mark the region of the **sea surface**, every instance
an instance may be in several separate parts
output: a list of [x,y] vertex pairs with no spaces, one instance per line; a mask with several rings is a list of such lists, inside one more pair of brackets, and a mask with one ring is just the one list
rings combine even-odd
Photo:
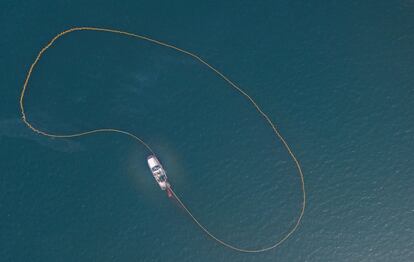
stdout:
[[[6,1],[0,3],[1,34],[0,49],[0,262],[111,261],[338,261],[408,262],[414,260],[414,1],[77,1]],[[261,254],[243,254],[228,249],[213,241],[196,226],[175,200],[169,198],[156,185],[146,165],[147,149],[126,136],[118,134],[98,134],[76,139],[51,139],[37,135],[26,128],[20,118],[19,97],[21,88],[30,65],[41,48],[56,34],[74,26],[93,26],[119,29],[152,37],[198,54],[250,94],[275,123],[297,156],[304,171],[307,194],[306,213],[298,230],[278,248]],[[116,128],[130,131],[144,140],[153,148],[167,170],[173,188],[196,217],[217,237],[243,248],[263,248],[281,239],[294,224],[301,208],[300,180],[293,162],[263,119],[245,99],[205,66],[190,57],[170,49],[127,37],[101,32],[75,32],[60,39],[46,52],[33,73],[26,95],[27,118],[38,128],[53,133],[71,133],[97,128]]]

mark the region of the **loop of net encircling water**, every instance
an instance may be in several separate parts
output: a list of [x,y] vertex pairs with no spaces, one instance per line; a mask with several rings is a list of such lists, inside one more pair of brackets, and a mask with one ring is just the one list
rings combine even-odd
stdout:
[[273,244],[266,247],[246,249],[238,247],[223,240],[218,238],[199,222],[189,209],[171,188],[171,192],[186,212],[201,230],[218,243],[226,247],[236,251],[248,253],[257,253],[267,251],[276,248],[289,238],[298,228],[304,215],[306,204],[306,195],[304,177],[300,163],[285,140],[269,117],[262,110],[256,102],[243,90],[223,74],[196,54],[177,47],[145,36],[118,30],[104,28],[90,27],[75,27],[62,32],[58,34],[45,46],[41,49],[36,58],[30,67],[23,85],[20,98],[20,106],[22,118],[27,127],[34,132],[47,137],[56,138],[73,138],[100,133],[116,133],[126,135],[143,145],[150,153],[155,154],[149,145],[137,136],[127,131],[113,128],[103,128],[68,134],[55,134],[42,130],[36,128],[27,118],[24,106],[24,98],[28,83],[34,69],[41,58],[48,48],[52,46],[58,39],[67,34],[78,31],[97,31],[110,33],[127,36],[145,41],[174,50],[187,55],[193,58],[211,70],[247,99],[270,126],[275,134],[281,142],[294,162],[300,178],[302,195],[302,202],[300,212],[294,225],[281,237]]

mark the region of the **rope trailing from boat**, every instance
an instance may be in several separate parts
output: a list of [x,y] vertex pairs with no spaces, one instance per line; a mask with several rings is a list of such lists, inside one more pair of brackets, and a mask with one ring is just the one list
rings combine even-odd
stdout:
[[264,118],[283,145],[294,162],[300,178],[302,195],[302,202],[299,214],[294,225],[280,238],[273,244],[267,247],[246,249],[238,247],[218,238],[199,222],[173,190],[171,189],[173,195],[191,218],[207,235],[220,244],[226,247],[236,251],[248,253],[257,253],[267,251],[275,248],[279,246],[289,238],[298,228],[304,215],[306,204],[306,195],[304,177],[300,163],[283,137],[269,117],[249,95],[243,90],[223,74],[196,54],[190,52],[169,44],[144,36],[124,31],[104,28],[90,27],[74,27],[58,34],[45,46],[41,49],[33,63],[31,64],[24,82],[20,97],[20,106],[22,119],[26,126],[34,132],[47,137],[54,138],[73,138],[100,133],[116,133],[126,135],[133,139],[138,143],[142,144],[148,151],[155,155],[151,147],[140,138],[130,132],[118,129],[110,128],[103,128],[68,134],[61,134],[51,133],[38,129],[28,120],[24,105],[24,99],[29,81],[35,67],[45,52],[61,37],[70,33],[78,31],[98,31],[127,36],[150,42],[160,46],[166,47],[187,55],[193,58],[207,67],[215,73],[242,95],[251,103],[260,115]]

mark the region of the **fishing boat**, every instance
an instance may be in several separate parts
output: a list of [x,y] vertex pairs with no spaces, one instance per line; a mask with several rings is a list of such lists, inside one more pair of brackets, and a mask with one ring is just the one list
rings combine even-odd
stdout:
[[160,162],[155,155],[149,155],[147,159],[148,165],[151,171],[154,178],[162,190],[167,190],[168,194],[169,196],[170,194],[170,185],[168,181],[166,180],[168,179],[166,173],[165,169],[163,167]]

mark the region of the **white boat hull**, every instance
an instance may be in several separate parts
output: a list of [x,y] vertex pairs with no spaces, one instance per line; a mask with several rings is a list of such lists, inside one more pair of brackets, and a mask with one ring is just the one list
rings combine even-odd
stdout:
[[149,155],[147,159],[148,166],[155,180],[163,191],[164,190],[169,189],[170,185],[168,182],[166,172],[162,166],[160,162],[155,155]]

